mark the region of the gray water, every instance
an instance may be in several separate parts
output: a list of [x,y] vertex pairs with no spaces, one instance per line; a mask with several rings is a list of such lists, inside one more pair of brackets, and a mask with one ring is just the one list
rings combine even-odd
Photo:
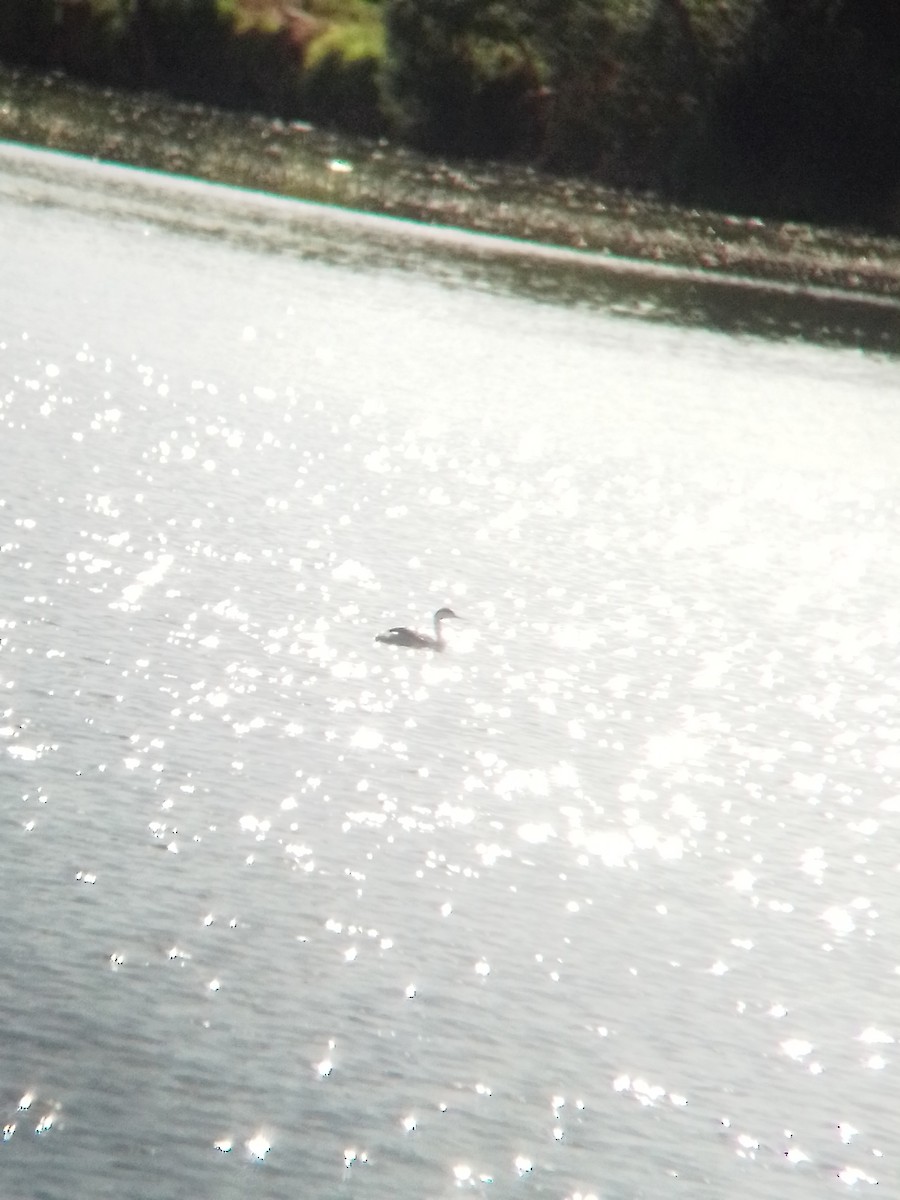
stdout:
[[[590,272],[568,277],[551,302],[535,299],[535,280],[552,288],[554,261],[519,253],[514,272],[462,237],[445,247],[405,226],[5,148],[0,159],[0,779],[3,920],[0,944],[0,1184],[7,1197],[352,1197],[757,1198],[898,1193],[900,698],[900,416],[897,363],[854,352],[688,331],[622,318],[594,302]],[[461,615],[443,656],[375,644],[386,625],[422,624],[446,602]]]

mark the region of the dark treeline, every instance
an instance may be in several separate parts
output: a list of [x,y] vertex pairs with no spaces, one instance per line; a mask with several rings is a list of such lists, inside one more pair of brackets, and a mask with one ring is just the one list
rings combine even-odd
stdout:
[[365,135],[387,135],[441,155],[510,158],[689,203],[805,219],[900,229],[900,4],[895,0],[297,0],[0,0],[0,58],[13,65],[60,70],[98,84],[166,92],[179,98],[314,122]]

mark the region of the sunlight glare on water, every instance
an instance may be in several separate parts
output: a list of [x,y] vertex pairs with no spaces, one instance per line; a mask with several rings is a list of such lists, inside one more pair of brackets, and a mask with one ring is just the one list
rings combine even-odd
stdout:
[[[476,1194],[796,1197],[900,1187],[892,1114],[898,1103],[895,880],[900,784],[900,504],[895,364],[855,355],[656,329],[492,292],[419,274],[398,228],[394,264],[364,272],[156,226],[147,216],[131,178],[145,238],[123,217],[104,223],[73,208],[2,204],[11,246],[2,333],[0,712],[6,840],[0,1169],[21,1194],[120,1196],[170,1197],[172,1177],[190,1194],[437,1196]],[[399,624],[425,630],[442,604],[457,611],[443,655],[375,643],[375,634]]]

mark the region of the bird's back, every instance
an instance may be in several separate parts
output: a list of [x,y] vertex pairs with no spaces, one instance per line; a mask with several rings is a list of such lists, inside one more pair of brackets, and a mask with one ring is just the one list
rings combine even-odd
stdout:
[[376,636],[377,642],[414,648],[435,648],[435,641],[408,628],[402,627],[396,627]]

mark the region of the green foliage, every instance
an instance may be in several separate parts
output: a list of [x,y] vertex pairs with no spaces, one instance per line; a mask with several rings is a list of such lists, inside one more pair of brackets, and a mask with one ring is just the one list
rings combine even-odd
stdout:
[[377,20],[364,23],[336,23],[327,26],[322,34],[311,39],[305,57],[305,66],[312,69],[326,57],[335,56],[347,63],[369,58],[375,63],[380,63],[384,57],[385,41],[383,26]]
[[[740,5],[700,0],[520,0],[516,4],[472,0],[386,0],[385,19],[388,42],[386,89],[393,119],[406,135],[427,148],[453,152],[531,150],[548,166],[596,173],[606,180],[632,186],[687,187],[694,176],[705,133],[709,100],[759,0]],[[510,128],[499,138],[495,132],[505,124]]]
[[536,145],[539,120],[534,102],[541,88],[540,65],[524,34],[529,19],[526,4],[519,9],[496,3],[483,4],[477,0],[388,0],[385,6],[385,26],[387,38],[386,103],[394,123],[409,138],[427,149],[461,153],[503,154],[519,152]]
[[380,4],[375,0],[305,0],[304,9],[310,14],[330,22],[346,25],[381,25]]
[[900,165],[895,134],[900,124],[900,21],[894,0],[761,0],[732,70],[721,78],[710,114],[715,136],[710,141],[708,192],[713,199],[737,195],[744,207],[841,222],[855,220],[878,224],[896,221],[895,206],[900,198]]
[[689,194],[703,173],[710,108],[719,79],[740,52],[742,39],[761,0],[728,3],[723,0],[560,0],[555,4],[534,0],[533,37],[539,46],[550,93],[549,114],[543,149],[547,165],[597,174],[609,183],[659,190],[671,194]]
[[95,82],[165,91],[180,98],[292,117],[366,133],[388,132],[443,154],[523,157],[553,169],[586,173],[611,184],[656,190],[672,198],[812,217],[890,221],[900,204],[900,153],[895,147],[900,118],[900,23],[896,0],[0,0],[0,59],[30,67],[60,69]]
[[318,124],[348,129],[372,136],[387,132],[387,123],[381,111],[380,79],[385,47],[383,27],[372,5],[364,5],[356,22],[337,22],[325,25],[321,33],[312,37],[306,49],[302,86],[302,107],[304,116]]

